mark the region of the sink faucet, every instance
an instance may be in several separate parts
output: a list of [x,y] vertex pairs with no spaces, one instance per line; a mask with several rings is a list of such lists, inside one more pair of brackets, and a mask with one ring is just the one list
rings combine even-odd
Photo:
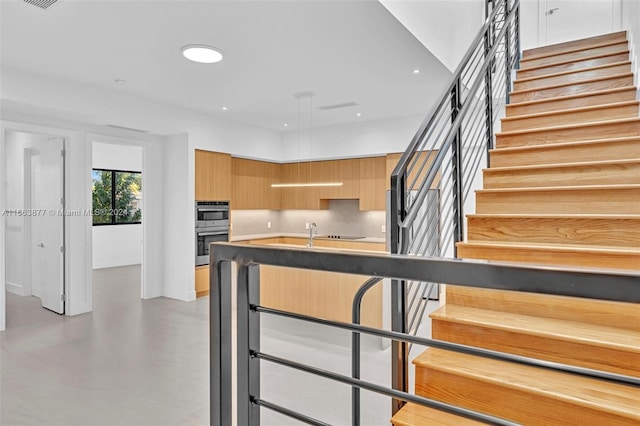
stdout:
[[313,246],[313,235],[314,233],[317,234],[317,227],[316,223],[311,223],[309,226],[309,239],[307,245],[307,247],[312,248]]

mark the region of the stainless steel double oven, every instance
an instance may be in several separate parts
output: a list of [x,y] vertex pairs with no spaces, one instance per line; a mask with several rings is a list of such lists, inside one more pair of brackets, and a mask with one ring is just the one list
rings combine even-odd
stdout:
[[229,238],[229,201],[196,201],[195,208],[195,266],[209,264],[209,244],[213,242],[228,242]]

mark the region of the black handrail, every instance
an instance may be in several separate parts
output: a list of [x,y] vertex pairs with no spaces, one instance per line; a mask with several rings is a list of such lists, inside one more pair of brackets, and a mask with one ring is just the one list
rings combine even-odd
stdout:
[[[522,265],[358,252],[342,252],[222,243],[213,243],[210,250],[211,296],[210,303],[211,421],[214,426],[231,426],[233,406],[231,395],[234,383],[237,387],[237,424],[256,426],[260,424],[260,406],[311,424],[322,425],[326,423],[265,400],[260,394],[260,361],[274,362],[287,367],[388,396],[396,400],[407,401],[493,424],[511,425],[513,422],[419,396],[359,379],[316,368],[262,352],[260,348],[260,315],[276,315],[345,330],[448,350],[571,373],[634,386],[640,386],[639,378],[547,361],[431,339],[354,324],[322,319],[266,307],[260,305],[260,265],[267,265],[409,280],[437,282],[443,281],[463,286],[564,295],[638,303],[640,299],[640,275],[631,271],[545,267],[532,265]],[[237,263],[237,370],[232,368],[232,262]]]
[[[464,239],[464,202],[471,188],[471,183],[482,162],[493,145],[493,123],[497,109],[494,104],[494,97],[508,94],[511,83],[510,71],[517,66],[519,58],[519,0],[499,0],[491,2],[491,9],[485,22],[467,50],[440,98],[415,134],[391,175],[390,226],[391,252],[399,254],[432,255],[423,251],[426,238],[437,238],[441,256],[449,250],[455,256],[457,249],[455,243]],[[413,324],[421,322],[423,313],[417,311],[410,315],[413,306],[408,304],[407,295],[410,287],[407,282],[399,280],[391,284],[391,322],[393,331],[408,332],[410,317]],[[408,350],[405,344],[395,343],[392,349],[392,381],[395,389],[406,389],[408,369]],[[435,219],[420,217],[429,191],[435,187],[438,178],[438,190],[447,192],[440,195],[439,211],[447,213]],[[397,410],[401,404],[394,401],[393,410]]]

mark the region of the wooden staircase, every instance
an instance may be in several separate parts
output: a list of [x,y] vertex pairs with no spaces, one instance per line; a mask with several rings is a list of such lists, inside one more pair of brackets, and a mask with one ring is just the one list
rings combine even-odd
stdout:
[[[513,262],[640,270],[640,118],[625,32],[621,32],[525,51],[496,144],[490,154],[491,168],[484,170],[484,188],[476,193],[476,214],[468,216],[467,241],[458,244],[458,257]],[[433,338],[534,358],[640,377],[640,305],[555,296],[446,286],[446,304],[431,315]],[[430,348],[415,359],[416,394],[526,424],[563,425],[640,425],[640,388],[527,366]],[[394,425],[478,424],[471,421],[408,403],[391,419]]]

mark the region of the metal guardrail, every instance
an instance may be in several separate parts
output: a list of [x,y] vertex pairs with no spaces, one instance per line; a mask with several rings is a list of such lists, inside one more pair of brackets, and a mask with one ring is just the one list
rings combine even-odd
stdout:
[[[493,124],[508,98],[511,85],[511,71],[518,67],[520,52],[520,0],[486,0],[487,18],[462,59],[440,99],[420,127],[391,175],[390,234],[392,253],[447,257],[456,257],[456,242],[464,240],[464,205],[472,191],[474,183],[483,165],[489,163],[488,151],[493,148],[494,134]],[[430,292],[422,282],[405,281],[393,286],[391,298],[393,308],[391,321],[393,330],[407,332],[414,330],[422,323],[425,311],[424,294]],[[408,344],[398,343],[393,345],[393,378],[394,388],[406,390],[408,385]],[[440,193],[434,202],[429,195],[433,190]],[[394,412],[402,404],[396,401],[393,406]],[[433,215],[434,204],[438,213]]]
[[[215,243],[211,245],[210,278],[210,394],[211,424],[215,426],[231,426],[233,417],[233,386],[236,385],[236,424],[244,426],[256,426],[260,424],[260,408],[270,409],[312,425],[328,424],[263,398],[260,394],[260,362],[270,362],[349,385],[354,389],[363,389],[389,396],[396,400],[412,402],[492,424],[513,425],[513,422],[418,396],[399,390],[281,358],[262,352],[260,345],[260,316],[265,315],[278,315],[340,329],[471,354],[557,370],[640,386],[640,379],[636,378],[481,349],[437,340],[420,338],[405,333],[316,318],[260,306],[260,265],[265,265],[392,278],[397,282],[403,280],[446,282],[456,285],[530,292],[636,303],[640,303],[640,275],[630,272],[544,267],[437,258],[277,247]],[[236,329],[232,328],[232,280],[232,262],[237,264],[236,310],[237,314]],[[235,371],[232,362],[232,336],[235,332],[237,338]]]

